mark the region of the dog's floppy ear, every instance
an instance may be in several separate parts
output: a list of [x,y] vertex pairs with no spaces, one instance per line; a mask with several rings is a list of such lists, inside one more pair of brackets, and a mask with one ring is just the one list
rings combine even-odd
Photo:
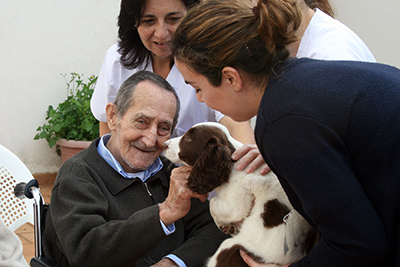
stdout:
[[201,194],[205,194],[212,191],[215,188],[227,182],[231,173],[233,166],[233,162],[231,158],[232,151],[228,146],[220,144],[216,137],[211,137],[208,141],[206,147],[200,157],[196,160],[188,180],[188,187],[194,192]]

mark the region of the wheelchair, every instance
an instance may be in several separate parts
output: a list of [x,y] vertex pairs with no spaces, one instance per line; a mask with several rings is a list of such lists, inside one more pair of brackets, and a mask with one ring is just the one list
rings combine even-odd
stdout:
[[25,197],[29,198],[34,200],[33,206],[34,218],[34,231],[35,257],[31,258],[30,265],[32,267],[59,267],[61,266],[44,256],[42,244],[43,233],[45,225],[46,214],[49,204],[44,204],[44,199],[40,191],[38,182],[36,179],[32,179],[27,183],[21,182],[16,185],[14,189],[14,193],[16,197],[21,199]]

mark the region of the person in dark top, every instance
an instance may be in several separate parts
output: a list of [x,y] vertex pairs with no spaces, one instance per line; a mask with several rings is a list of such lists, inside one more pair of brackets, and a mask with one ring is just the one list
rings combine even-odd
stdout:
[[163,144],[169,137],[178,119],[179,101],[174,90],[163,78],[151,72],[141,71],[133,75],[125,81],[118,92],[115,102],[107,104],[108,123],[112,132],[93,141],[90,147],[70,158],[61,166],[52,192],[50,208],[47,213],[43,244],[45,256],[64,266],[203,266],[226,237],[215,225],[209,212],[207,196],[192,193],[185,185],[191,169],[185,166],[177,168],[169,161],[160,155],[163,149]]
[[[255,134],[258,147],[265,161],[277,175],[292,204],[320,234],[320,239],[309,254],[291,266],[400,266],[400,69],[382,64],[347,61],[328,61],[290,58],[286,46],[296,40],[295,33],[300,24],[300,10],[294,2],[289,0],[276,0],[260,1],[257,8],[242,0],[215,0],[204,2],[190,11],[177,29],[172,45],[176,64],[186,81],[195,88],[198,100],[238,121],[245,121],[257,115]],[[258,263],[244,252],[240,252],[248,266],[277,266],[272,263]]]

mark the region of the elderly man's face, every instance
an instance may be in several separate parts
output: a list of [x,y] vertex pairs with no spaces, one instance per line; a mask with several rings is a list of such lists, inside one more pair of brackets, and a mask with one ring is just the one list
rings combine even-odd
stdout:
[[[149,81],[143,81],[138,84],[134,94],[134,102],[123,117],[120,120],[116,114],[109,116],[113,119],[107,121],[112,132],[112,136],[107,144],[107,147],[124,169],[126,172],[137,172],[145,170],[149,167],[162,152],[163,148],[162,146],[165,141],[169,139],[173,125],[173,120],[176,110],[176,100],[173,94]],[[107,106],[107,114],[116,108],[112,103],[111,107]]]

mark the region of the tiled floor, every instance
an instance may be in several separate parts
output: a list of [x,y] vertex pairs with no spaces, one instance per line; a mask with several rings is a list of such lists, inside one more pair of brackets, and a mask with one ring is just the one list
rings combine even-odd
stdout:
[[[34,241],[34,228],[32,224],[28,223],[26,223],[16,230],[15,232],[20,239],[23,245],[23,253],[26,260],[29,264],[31,258],[35,256]],[[50,183],[42,184],[40,182],[40,186],[41,192],[45,200],[45,203],[50,203],[50,198],[51,190],[54,184]]]

